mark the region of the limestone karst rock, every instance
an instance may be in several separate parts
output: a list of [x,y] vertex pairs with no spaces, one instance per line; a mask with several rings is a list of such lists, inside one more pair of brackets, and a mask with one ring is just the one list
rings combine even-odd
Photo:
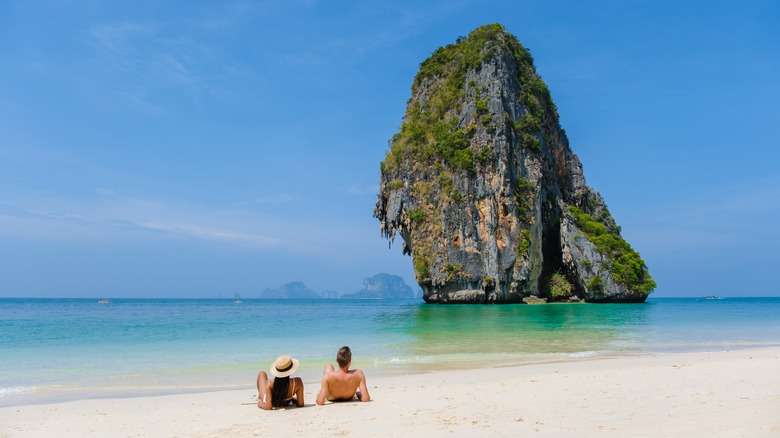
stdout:
[[580,161],[571,149],[546,85],[537,74],[530,53],[499,24],[486,25],[436,51],[422,63],[414,81],[400,131],[391,139],[388,153],[381,165],[380,190],[374,215],[381,221],[381,232],[392,243],[397,234],[402,238],[402,252],[411,255],[416,278],[427,302],[454,303],[499,303],[522,302],[525,297],[536,296],[559,302],[580,299],[592,302],[642,302],[655,285],[643,260],[622,237],[600,194],[586,185]]

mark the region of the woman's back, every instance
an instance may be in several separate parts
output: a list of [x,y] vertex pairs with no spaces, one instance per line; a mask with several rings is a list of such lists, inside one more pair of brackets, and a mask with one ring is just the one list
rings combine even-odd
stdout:
[[304,407],[304,388],[302,379],[296,377],[291,379],[290,375],[298,368],[299,362],[288,355],[283,355],[278,358],[270,368],[270,373],[276,377],[270,381],[265,371],[260,371],[257,378],[258,398],[258,407],[268,410],[277,407],[282,407],[287,406],[293,403],[299,407]]

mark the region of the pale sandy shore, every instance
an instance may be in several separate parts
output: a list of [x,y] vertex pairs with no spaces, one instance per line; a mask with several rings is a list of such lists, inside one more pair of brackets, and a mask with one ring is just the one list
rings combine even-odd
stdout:
[[368,378],[373,402],[329,404],[320,408],[313,403],[319,382],[306,382],[306,407],[265,412],[253,404],[255,393],[250,383],[246,390],[149,397],[90,400],[54,404],[1,408],[0,413],[0,437],[88,436],[95,437],[218,437],[285,436],[318,437],[323,436],[388,437],[499,436],[732,437],[780,437],[780,348],[592,359],[559,363],[427,373],[400,377]]

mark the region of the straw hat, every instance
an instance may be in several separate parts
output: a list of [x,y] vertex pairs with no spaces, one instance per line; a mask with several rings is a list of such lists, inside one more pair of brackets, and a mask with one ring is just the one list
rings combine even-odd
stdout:
[[298,360],[288,355],[282,355],[277,358],[271,367],[270,372],[273,376],[278,377],[286,377],[292,374],[298,368],[299,364]]

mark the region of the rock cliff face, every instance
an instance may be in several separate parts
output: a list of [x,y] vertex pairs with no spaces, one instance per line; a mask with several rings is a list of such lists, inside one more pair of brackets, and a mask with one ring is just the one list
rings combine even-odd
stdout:
[[536,73],[530,53],[500,25],[494,24],[478,28],[455,43],[439,49],[423,62],[414,80],[411,97],[399,132],[391,139],[388,153],[381,165],[380,191],[374,215],[381,221],[381,233],[392,243],[397,233],[402,239],[402,253],[411,254],[416,278],[427,302],[450,303],[499,303],[522,302],[523,298],[536,296],[555,301],[583,299],[594,302],[643,302],[655,285],[642,259],[623,239],[601,196],[586,184],[580,162],[570,147],[547,86]]

